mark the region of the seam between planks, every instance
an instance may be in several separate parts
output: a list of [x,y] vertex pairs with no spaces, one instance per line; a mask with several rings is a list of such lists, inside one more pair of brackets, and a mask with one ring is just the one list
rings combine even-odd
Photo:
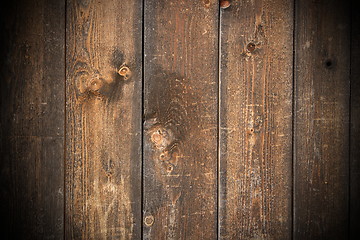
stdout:
[[141,66],[142,64],[141,84],[142,88],[141,95],[141,165],[141,171],[140,169],[141,175],[141,207],[140,205],[141,212],[140,217],[141,215],[140,224],[141,228],[140,229],[141,239],[144,239],[143,235],[144,233],[143,229],[144,207],[144,106],[145,92],[144,94],[145,86],[145,33],[145,0],[142,0],[142,26],[141,41],[142,39],[141,47],[142,45],[141,51],[142,61]]
[[63,142],[64,144],[63,149],[64,147],[63,166],[64,166],[63,173],[63,239],[65,240],[66,238],[66,215],[67,217],[66,210],[66,200],[67,194],[66,196],[67,191],[66,187],[67,169],[66,159],[67,149],[66,145],[67,137],[66,132],[67,134],[67,107],[66,109],[67,96],[66,91],[67,93],[67,33],[66,35],[67,29],[67,0],[64,0],[64,134],[64,138]]
[[217,239],[219,240],[220,238],[221,229],[219,217],[220,217],[220,208],[221,200],[220,196],[221,192],[220,185],[221,187],[220,181],[221,183],[221,169],[220,165],[221,157],[221,150],[220,152],[221,146],[221,15],[222,17],[221,11],[220,4],[218,4],[218,97],[218,111],[217,136],[218,139],[217,144],[217,219]]
[[292,174],[292,178],[291,207],[291,239],[294,239],[295,233],[295,165],[296,161],[295,144],[295,136],[296,128],[295,124],[296,120],[296,100],[295,102],[296,96],[296,77],[295,79],[296,73],[296,38],[295,40],[296,32],[296,7],[297,1],[295,0],[293,2],[293,37],[292,35],[293,41],[293,48],[292,79],[292,150],[291,148],[292,154],[292,171],[291,176]]
[[217,112],[218,116],[217,123],[217,176],[216,180],[217,190],[216,203],[217,201],[216,212],[216,225],[217,223],[216,233],[217,239],[220,239],[220,223],[219,219],[220,213],[220,135],[221,137],[220,128],[221,123],[220,120],[220,116],[221,102],[220,98],[221,94],[221,47],[220,49],[221,43],[221,10],[219,5],[218,8],[218,90],[217,94],[218,107]]
[[347,208],[348,214],[348,221],[347,228],[349,240],[351,237],[351,232],[352,234],[351,227],[351,202],[352,204],[351,196],[352,196],[351,192],[352,180],[351,182],[352,176],[351,166],[352,164],[352,147],[351,149],[352,143],[352,136],[351,132],[352,124],[352,97],[351,93],[352,81],[352,48],[353,40],[352,36],[353,30],[353,13],[352,8],[354,4],[354,0],[350,0],[349,13],[349,24],[350,22],[349,31],[349,42],[350,40],[349,49],[349,59],[350,57],[349,66],[349,87],[348,106],[349,110],[348,117],[348,210]]

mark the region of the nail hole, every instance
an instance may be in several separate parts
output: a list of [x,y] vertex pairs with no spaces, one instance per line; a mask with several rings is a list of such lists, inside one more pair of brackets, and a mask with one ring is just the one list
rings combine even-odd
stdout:
[[167,171],[170,172],[174,171],[173,170],[173,167],[170,163],[167,167]]
[[327,68],[331,68],[333,66],[333,62],[329,59],[325,61],[325,65]]
[[255,45],[254,43],[250,43],[247,45],[247,49],[249,52],[253,52],[254,51],[256,46]]

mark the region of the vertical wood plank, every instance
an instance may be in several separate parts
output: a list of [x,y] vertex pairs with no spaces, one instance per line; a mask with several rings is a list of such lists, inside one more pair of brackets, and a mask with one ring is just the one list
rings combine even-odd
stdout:
[[350,239],[360,239],[360,223],[359,219],[360,213],[360,67],[360,15],[358,14],[357,1],[352,0],[351,10],[352,8],[351,31],[351,95],[351,107],[350,146],[350,209]]
[[197,1],[185,0],[181,1],[147,0],[145,4],[145,49],[144,72],[145,76],[144,109],[145,116],[144,133],[144,239],[215,239],[217,235],[216,219],[217,215],[216,201],[217,197],[217,143],[218,45],[218,0],[205,0]]
[[231,6],[221,10],[221,75],[220,144],[220,209],[219,218],[221,239],[291,239],[291,212],[292,140],[292,100],[293,32],[293,2],[284,0],[257,0],[255,1],[233,1]]
[[64,194],[64,165],[64,94],[65,66],[64,57],[65,29],[65,7],[63,1],[33,1],[19,0],[21,1],[2,2],[0,7],[1,31],[0,55],[1,75],[1,129],[0,194],[1,210],[0,214],[3,220],[1,226],[1,235],[3,239],[63,239]]
[[142,0],[131,1],[103,0],[99,1],[69,0],[67,4],[67,63],[66,144],[66,239],[140,239],[141,230],[141,100],[142,84],[141,80],[142,70],[142,28]]
[[295,100],[295,178],[294,239],[347,239],[348,232],[349,156],[349,72],[350,56],[349,1],[309,1],[297,1],[296,10],[296,30],[295,35],[296,45]]

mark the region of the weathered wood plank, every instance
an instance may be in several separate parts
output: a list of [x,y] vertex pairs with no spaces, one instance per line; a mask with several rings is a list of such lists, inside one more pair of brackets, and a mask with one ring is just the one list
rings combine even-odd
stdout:
[[256,1],[233,1],[230,7],[221,10],[221,75],[220,144],[220,208],[219,219],[221,239],[291,239],[291,214],[292,138],[292,85],[293,47],[293,1],[279,0]]
[[348,235],[349,199],[349,114],[349,72],[350,56],[349,1],[309,1],[297,1],[296,8],[296,30],[295,34],[296,46],[295,64],[296,68],[295,77],[295,133],[294,154],[295,168],[294,239],[347,239]]
[[357,6],[357,1],[352,0],[352,8],[351,37],[351,108],[350,142],[350,239],[360,239],[360,222],[359,218],[360,214],[360,66],[360,17]]
[[215,239],[217,235],[216,219],[217,215],[216,201],[217,197],[217,143],[218,45],[218,0],[193,1],[189,0],[178,1],[149,0],[145,2],[145,49],[144,72],[145,76],[144,109],[145,116],[144,129],[144,239]]
[[64,189],[64,153],[64,95],[65,71],[64,57],[65,29],[65,5],[63,1],[31,1],[22,0],[2,2],[0,7],[1,29],[0,57],[1,73],[1,129],[0,194],[2,226],[1,235],[3,239],[63,239]]
[[141,79],[142,71],[142,28],[142,0],[128,1],[106,0],[98,1],[68,0],[67,5],[67,73],[66,135],[66,212],[65,235],[69,239],[140,239],[141,233],[141,102],[142,83]]

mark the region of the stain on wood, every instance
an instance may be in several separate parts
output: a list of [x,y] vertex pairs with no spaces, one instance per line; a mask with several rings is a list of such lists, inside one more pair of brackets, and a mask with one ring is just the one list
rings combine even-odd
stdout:
[[144,80],[144,182],[144,197],[143,208],[144,218],[143,235],[144,239],[216,239],[217,191],[216,183],[217,175],[217,132],[218,50],[217,42],[218,32],[218,1],[187,1],[146,1],[145,5]]
[[292,1],[274,0],[272,1],[233,1],[230,7],[221,10],[220,22],[221,42],[220,54],[221,58],[220,71],[221,87],[220,112],[220,170],[219,233],[221,239],[291,239],[291,215],[292,123],[292,114],[293,20],[293,5]]
[[294,239],[348,239],[349,195],[349,98],[350,32],[349,2],[329,1],[297,1],[296,7],[295,56],[295,100],[294,179],[295,183],[294,196]]
[[67,5],[67,66],[66,93],[67,97],[66,108],[66,198],[66,238],[73,239],[139,239],[141,234],[141,98],[142,53],[141,28],[142,1],[132,1],[125,4],[121,1],[96,1],[68,0]]
[[0,3],[0,25],[1,37],[0,50],[1,106],[0,189],[0,214],[2,219],[1,232],[3,239],[40,239],[45,236],[49,239],[63,239],[64,187],[63,169],[64,153],[64,52],[64,2],[58,1],[28,1],[22,0]]

